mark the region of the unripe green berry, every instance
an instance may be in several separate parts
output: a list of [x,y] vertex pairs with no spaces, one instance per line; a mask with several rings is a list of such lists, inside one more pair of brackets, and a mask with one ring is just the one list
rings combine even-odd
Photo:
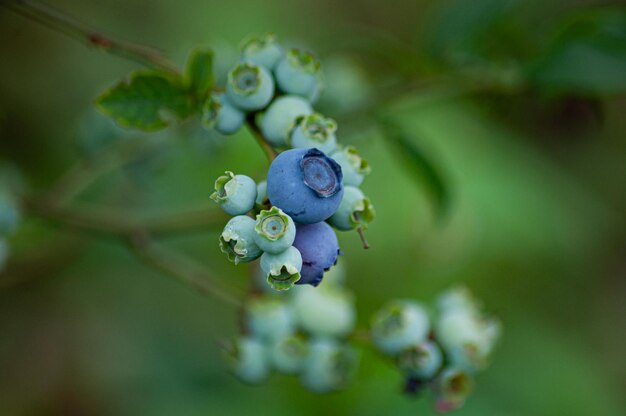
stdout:
[[435,381],[433,387],[436,397],[435,409],[441,413],[449,412],[462,406],[473,389],[473,381],[471,375],[462,369],[452,367],[444,369]]
[[272,34],[266,34],[262,36],[253,36],[248,38],[242,45],[242,60],[254,63],[254,64],[262,66],[269,70],[273,69],[278,61],[282,58],[284,51],[278,43],[276,37]]
[[284,337],[293,333],[295,329],[295,321],[292,312],[287,304],[277,299],[267,297],[253,298],[247,305],[246,310],[246,319],[247,327],[254,336],[259,339],[270,342]]
[[439,347],[433,341],[427,341],[410,346],[404,349],[397,357],[397,364],[401,371],[411,377],[415,377],[422,380],[427,380],[433,377],[440,369],[443,361],[443,356]]
[[252,337],[241,337],[235,342],[231,351],[227,351],[226,357],[233,374],[242,381],[251,384],[257,384],[263,381],[269,376],[271,369],[265,345],[259,340]]
[[327,118],[317,113],[299,118],[296,125],[292,131],[290,137],[290,143],[293,148],[315,148],[329,155],[335,148],[337,143],[335,133],[337,129],[337,124],[333,119]]
[[346,231],[355,229],[358,227],[366,228],[369,223],[375,219],[375,211],[369,199],[364,195],[360,189],[353,186],[345,186],[342,200],[336,212],[327,221],[338,230]]
[[206,102],[203,108],[202,121],[203,125],[209,129],[213,128],[217,131],[223,134],[233,134],[242,127],[245,120],[245,113],[233,105],[227,98],[225,94],[213,94]]
[[300,380],[305,387],[315,392],[321,393],[325,393],[338,390],[346,386],[351,379],[355,372],[358,364],[358,354],[353,348],[345,344],[341,344],[334,339],[322,338],[312,340],[309,349],[309,355],[301,374]]
[[291,246],[284,251],[274,254],[267,252],[262,255],[260,265],[262,269],[266,274],[268,284],[275,290],[288,290],[301,278],[302,258],[300,252],[295,247]]
[[426,311],[419,303],[408,301],[396,301],[390,303],[376,313],[372,321],[371,329],[373,342],[378,349],[385,354],[395,356],[408,347],[426,341],[430,330],[430,323],[428,315]]
[[320,64],[316,57],[308,52],[297,49],[290,49],[280,61],[276,64],[275,73],[277,84],[280,90],[287,94],[292,94],[301,96],[312,102],[318,97],[321,85],[321,75]]
[[269,347],[269,354],[272,365],[277,370],[285,374],[295,374],[302,369],[307,359],[309,348],[307,343],[301,336],[295,335],[288,335],[277,340]]
[[253,209],[257,195],[256,183],[250,177],[243,175],[236,175],[229,171],[225,171],[225,175],[218,177],[215,183],[215,192],[211,195],[211,199],[218,203],[225,212],[231,215],[243,215]]
[[293,244],[296,233],[295,225],[292,219],[279,208],[274,206],[269,210],[263,210],[257,215],[255,229],[256,233],[255,238],[255,242],[263,251],[274,254],[278,254],[288,249]]
[[286,95],[277,98],[273,101],[265,112],[259,118],[258,125],[267,141],[276,146],[286,146],[288,137],[295,124],[298,117],[305,116],[311,114],[313,110],[310,103],[303,98],[293,95]]
[[245,215],[240,215],[229,220],[220,236],[219,241],[221,251],[227,255],[228,259],[236,264],[243,262],[249,262],[254,260],[261,256],[262,250],[256,244],[254,239],[255,233],[255,220]]
[[352,146],[347,146],[332,153],[331,156],[341,167],[343,174],[343,181],[344,185],[358,187],[363,181],[365,176],[371,172],[371,168],[368,162],[360,156],[356,148]]
[[226,88],[226,94],[230,102],[240,109],[246,111],[255,111],[264,108],[271,100],[274,94],[274,82],[269,72],[263,67],[247,62],[237,64],[234,69],[229,72]]
[[303,330],[315,336],[341,337],[347,334],[354,329],[356,318],[354,299],[351,293],[343,288],[335,286],[321,286],[316,288],[308,285],[302,285],[293,289],[292,308],[299,325]]

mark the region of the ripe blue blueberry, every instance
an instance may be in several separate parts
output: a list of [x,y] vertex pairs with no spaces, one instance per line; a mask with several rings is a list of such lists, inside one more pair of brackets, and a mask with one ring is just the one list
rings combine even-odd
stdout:
[[310,103],[299,96],[290,95],[286,95],[277,98],[273,101],[265,112],[260,117],[258,124],[266,140],[276,146],[286,146],[289,133],[294,128],[297,118],[311,114],[313,110]]
[[269,253],[278,254],[283,252],[289,248],[294,242],[296,231],[295,225],[292,219],[276,206],[274,206],[269,210],[262,210],[256,218],[255,233],[255,242],[262,250]]
[[360,156],[356,148],[352,146],[347,146],[332,153],[331,157],[341,166],[344,177],[344,185],[358,187],[363,181],[365,176],[371,172],[371,168],[368,162]]
[[428,315],[425,309],[419,303],[408,301],[393,301],[380,310],[374,315],[371,326],[372,340],[378,349],[385,354],[395,356],[408,347],[426,341],[430,330],[430,323]]
[[426,341],[408,347],[401,352],[397,358],[398,367],[408,376],[417,378],[423,380],[431,379],[440,369],[443,361],[443,356],[439,347],[433,341]]
[[309,348],[309,355],[302,370],[300,379],[303,385],[314,392],[325,393],[338,390],[346,386],[354,374],[358,364],[358,355],[356,351],[348,345],[340,343],[333,339],[327,338],[319,338],[311,341]]
[[265,345],[260,340],[250,337],[241,337],[235,341],[232,350],[226,352],[226,357],[231,370],[235,376],[245,383],[254,384],[260,383],[269,376],[271,369]]
[[327,118],[317,113],[299,118],[297,123],[290,136],[290,143],[293,148],[316,148],[324,153],[329,154],[334,150],[337,144],[335,133],[337,129],[337,124],[333,119]]
[[321,75],[320,64],[316,57],[308,52],[297,49],[290,49],[280,61],[276,64],[275,71],[276,82],[280,90],[287,94],[293,94],[301,96],[311,101],[318,97],[321,86]]
[[245,120],[245,113],[233,105],[228,99],[224,93],[212,95],[206,102],[203,109],[202,120],[203,125],[207,128],[213,128],[217,131],[223,134],[233,134],[241,128]]
[[242,110],[249,111],[255,111],[264,108],[271,100],[274,94],[274,82],[269,72],[263,67],[247,62],[239,63],[239,64],[229,72],[226,88],[226,94],[230,102]]
[[246,323],[249,330],[256,338],[265,341],[273,341],[293,333],[295,329],[295,320],[292,312],[286,303],[276,299],[267,297],[259,297],[251,300],[246,306]]
[[266,274],[268,284],[275,290],[286,290],[291,288],[300,278],[300,273],[302,266],[302,258],[300,253],[295,247],[291,246],[281,253],[275,254],[267,252],[262,255],[260,263],[261,268]]
[[219,241],[221,251],[227,255],[228,259],[236,264],[243,262],[250,262],[261,256],[262,250],[256,244],[254,239],[255,233],[255,220],[245,215],[239,215],[229,220],[220,236]]
[[284,51],[278,43],[275,35],[271,34],[266,34],[262,36],[254,36],[247,39],[242,46],[242,61],[247,61],[264,67],[269,70],[273,69],[278,61],[282,58]]
[[440,413],[445,413],[456,409],[462,406],[473,389],[473,380],[470,374],[461,369],[452,367],[453,368],[445,368],[436,379],[433,385],[436,398],[435,409]]
[[369,199],[364,195],[360,189],[353,186],[345,186],[343,198],[337,210],[327,221],[338,230],[346,231],[354,229],[360,226],[364,228],[375,218],[375,211]]
[[344,336],[354,329],[356,317],[354,299],[351,293],[345,289],[337,286],[324,285],[318,288],[314,288],[310,286],[301,286],[293,288],[292,308],[299,327],[308,333],[317,336],[339,337]]
[[280,154],[272,163],[269,169],[267,181],[267,191],[270,202],[292,217],[295,222],[303,224],[311,224],[326,220],[337,210],[343,196],[342,174],[341,169],[336,162],[317,149],[291,149]]
[[257,189],[254,180],[247,176],[243,175],[236,175],[229,171],[226,171],[225,174],[217,178],[215,182],[215,192],[211,195],[211,199],[218,203],[224,211],[230,215],[243,215],[250,211],[254,206],[257,195]]
[[297,284],[309,284],[316,287],[322,281],[325,271],[329,270],[336,262],[340,251],[338,241],[335,232],[325,221],[313,224],[298,224],[296,228],[296,237],[293,244],[300,252],[302,256],[303,264],[301,272],[301,277]]
[[275,369],[285,374],[295,374],[301,370],[308,356],[308,344],[301,336],[295,335],[289,335],[276,340],[269,348],[269,354],[271,363]]

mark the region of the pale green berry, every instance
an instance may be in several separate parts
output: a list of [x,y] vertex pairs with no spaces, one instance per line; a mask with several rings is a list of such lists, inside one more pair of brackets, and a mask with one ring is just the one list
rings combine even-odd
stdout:
[[295,322],[292,311],[286,303],[277,299],[266,297],[259,297],[251,300],[246,307],[246,319],[247,327],[256,338],[266,341],[273,341],[293,333],[295,329]]
[[9,254],[9,248],[7,243],[5,239],[1,238],[0,239],[0,270],[1,272],[4,268],[6,264]]
[[0,189],[0,236],[5,236],[14,232],[17,228],[21,220],[21,216],[18,205],[15,199],[8,190]]
[[300,253],[297,248],[291,246],[281,253],[275,254],[267,252],[262,255],[260,263],[261,269],[265,272],[268,284],[275,290],[289,290],[301,277],[300,273],[302,268],[302,258]]
[[391,356],[395,356],[408,347],[425,341],[428,337],[430,329],[430,323],[428,315],[424,307],[416,302],[396,300],[390,303],[376,313],[373,318],[371,326],[372,340],[376,347],[383,353]]
[[482,369],[486,366],[494,346],[500,335],[501,328],[498,320],[486,318],[477,314],[457,309],[440,316],[435,325],[435,335],[446,353],[450,362],[457,366],[472,372]]
[[241,110],[248,111],[255,111],[264,108],[271,100],[274,94],[274,82],[268,70],[261,66],[248,62],[238,63],[229,73],[226,88],[226,95],[231,103]]
[[292,306],[293,311],[299,325],[303,330],[315,336],[334,336],[338,337],[346,335],[354,329],[356,318],[354,298],[348,290],[337,286],[329,285],[317,287],[302,285],[293,289]]
[[269,347],[269,354],[272,365],[277,370],[285,374],[295,374],[301,370],[305,363],[308,355],[309,347],[306,341],[301,336],[295,335],[288,335],[277,340]]
[[353,186],[345,186],[342,200],[337,210],[327,221],[338,230],[346,231],[355,229],[358,227],[366,228],[369,223],[375,219],[375,210],[369,199],[364,195],[360,189]]
[[371,168],[368,162],[360,156],[356,148],[352,146],[347,146],[338,150],[337,150],[330,155],[341,167],[343,175],[343,181],[344,185],[358,187],[363,181],[365,176],[371,172]]
[[243,61],[247,61],[264,67],[269,70],[272,70],[276,64],[282,57],[284,53],[283,49],[278,43],[275,35],[269,33],[262,36],[252,36],[245,40],[241,47],[242,53],[241,57]]
[[443,360],[443,356],[441,351],[437,344],[431,341],[426,341],[421,343],[409,346],[402,351],[398,356],[396,361],[399,368],[407,375],[411,377],[415,377],[422,380],[427,380],[433,377],[441,368]]
[[276,64],[275,71],[276,82],[280,90],[287,94],[292,94],[301,96],[311,101],[318,96],[321,83],[321,67],[317,58],[309,52],[297,49],[290,49],[280,61]]
[[206,102],[202,111],[202,122],[205,127],[209,129],[213,128],[217,131],[223,134],[233,134],[242,127],[245,120],[245,113],[234,106],[227,98],[225,94],[213,94]]
[[235,376],[244,382],[251,384],[257,384],[265,380],[269,376],[271,369],[269,359],[265,345],[259,340],[252,337],[241,337],[235,341],[232,350],[226,352],[226,357],[231,370]]
[[465,312],[471,314],[479,312],[481,306],[478,301],[467,288],[463,286],[459,286],[448,290],[441,294],[437,299],[437,310],[442,314],[458,311]]
[[211,195],[211,199],[218,203],[225,212],[231,215],[243,215],[253,209],[257,195],[256,185],[253,179],[244,175],[236,175],[232,172],[226,170],[225,175],[218,177],[215,183],[215,192]]
[[452,367],[444,369],[434,382],[433,389],[436,397],[435,408],[438,412],[443,413],[454,410],[462,406],[473,389],[473,380],[470,374],[462,369]]
[[334,150],[337,144],[335,133],[337,129],[337,124],[333,119],[327,118],[317,113],[299,118],[296,125],[292,131],[290,137],[290,143],[293,148],[316,148],[324,153],[329,154]]
[[254,237],[256,232],[254,228],[256,223],[254,219],[244,215],[240,215],[229,220],[220,236],[219,241],[221,251],[227,255],[228,259],[236,264],[243,262],[249,262],[254,260],[261,256],[262,250],[256,245]]
[[272,144],[276,146],[286,146],[288,137],[295,124],[298,117],[305,116],[311,114],[313,110],[310,103],[304,99],[300,97],[292,95],[286,95],[277,98],[273,101],[265,112],[260,116],[257,124],[261,130],[265,139]]
[[263,210],[257,215],[255,229],[256,233],[255,238],[255,242],[263,251],[274,254],[278,254],[286,250],[293,244],[296,233],[296,228],[292,219],[280,209],[275,206],[268,210]]
[[305,387],[315,392],[321,393],[325,393],[342,389],[349,383],[356,371],[359,358],[357,352],[349,345],[340,343],[333,339],[322,338],[311,340],[309,347],[309,355],[302,370],[300,380]]

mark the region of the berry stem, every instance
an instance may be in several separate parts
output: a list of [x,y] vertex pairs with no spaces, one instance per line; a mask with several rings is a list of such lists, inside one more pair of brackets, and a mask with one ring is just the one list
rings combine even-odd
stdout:
[[12,11],[53,30],[87,44],[89,46],[136,62],[148,67],[157,68],[170,73],[176,74],[180,72],[175,64],[170,61],[158,50],[134,43],[111,38],[95,30],[62,11],[34,0],[0,0],[0,5],[4,6]]
[[[369,249],[370,247],[368,240],[366,239],[362,225],[357,226],[357,232],[362,242],[363,248],[365,249]],[[360,222],[360,215],[356,212],[355,211],[354,216],[357,222]]]
[[246,123],[253,136],[266,155],[270,163],[275,159],[278,153],[273,147],[264,137],[261,131],[256,124],[254,118],[254,113],[250,113],[246,119]]

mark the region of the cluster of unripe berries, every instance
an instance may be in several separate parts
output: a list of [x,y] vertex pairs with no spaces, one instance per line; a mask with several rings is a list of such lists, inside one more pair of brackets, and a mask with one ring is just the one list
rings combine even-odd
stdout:
[[273,371],[280,373],[298,376],[303,386],[317,393],[324,393],[338,390],[346,386],[356,371],[359,355],[346,338],[353,330],[356,318],[354,299],[351,293],[342,286],[343,270],[339,267],[334,269],[319,287],[299,286],[285,293],[269,290],[252,298],[246,305],[243,335],[226,347],[227,358],[232,372],[241,380],[250,384],[257,384],[266,380]]
[[374,210],[369,200],[358,188],[369,170],[367,162],[351,147],[338,148],[336,137],[337,125],[335,121],[313,111],[313,105],[321,90],[320,63],[310,53],[295,49],[284,51],[271,34],[245,42],[240,61],[229,73],[225,92],[214,96],[204,117],[206,123],[222,133],[234,133],[246,122],[254,123],[265,141],[274,149],[282,151],[272,162],[265,181],[258,183],[249,177],[228,172],[216,180],[212,198],[232,217],[220,237],[221,250],[235,263],[252,261],[260,257],[260,265],[271,287],[277,290],[287,290],[295,284],[318,285],[326,271],[335,264],[340,251],[337,238],[332,228],[345,231],[365,227],[374,217]]
[[473,375],[487,365],[494,346],[500,334],[500,324],[498,320],[485,316],[478,303],[465,288],[457,288],[444,293],[438,298],[435,310],[432,315],[424,305],[411,301],[393,301],[375,314],[371,326],[372,341],[379,351],[392,359],[405,378],[407,392],[415,393],[424,388],[429,388],[434,395],[435,407],[438,411],[443,412],[455,409],[462,405],[473,388]]

